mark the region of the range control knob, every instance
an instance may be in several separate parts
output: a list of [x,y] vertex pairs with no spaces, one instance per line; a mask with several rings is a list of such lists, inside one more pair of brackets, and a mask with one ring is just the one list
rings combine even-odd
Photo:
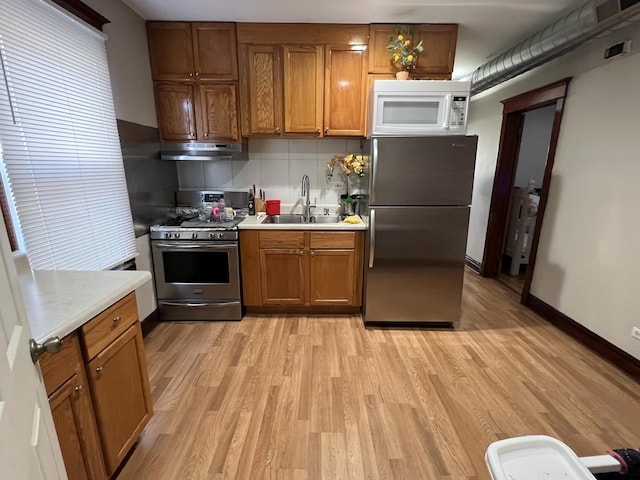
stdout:
[[171,234],[172,233],[168,232],[164,234],[164,238],[168,239],[171,238]]
[[174,236],[174,238],[180,238],[180,233],[175,233]]
[[217,233],[217,234],[216,238],[218,239],[222,239],[223,237],[223,233]]
[[214,239],[216,238],[216,234],[214,233],[209,233],[209,237],[210,239]]
[[198,234],[197,233],[193,233],[192,235],[192,239],[196,239],[198,238]]

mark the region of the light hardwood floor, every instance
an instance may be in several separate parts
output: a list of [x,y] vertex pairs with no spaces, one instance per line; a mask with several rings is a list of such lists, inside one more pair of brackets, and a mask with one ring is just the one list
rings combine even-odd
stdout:
[[640,447],[640,386],[622,372],[518,304],[516,295],[498,283],[466,272],[463,324],[459,330],[413,330],[365,329],[359,317],[250,316],[237,323],[163,323],[145,339],[156,415],[142,434],[140,442],[119,475],[117,480],[166,479],[408,479],[489,479],[483,458],[488,444],[498,439],[527,434],[546,434],[561,439],[580,455],[595,455],[616,447]]

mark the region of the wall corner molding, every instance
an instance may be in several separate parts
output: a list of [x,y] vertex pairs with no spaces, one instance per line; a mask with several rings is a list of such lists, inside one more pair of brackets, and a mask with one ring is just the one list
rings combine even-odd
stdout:
[[627,373],[637,381],[640,381],[640,361],[626,352],[614,345],[548,304],[533,295],[529,294],[524,304],[550,323]]

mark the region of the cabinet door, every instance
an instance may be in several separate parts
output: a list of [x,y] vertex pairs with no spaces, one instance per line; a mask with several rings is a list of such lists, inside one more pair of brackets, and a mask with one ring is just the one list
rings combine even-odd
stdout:
[[284,46],[283,51],[284,79],[284,105],[285,133],[313,133],[321,135],[323,119],[323,49],[319,46]]
[[306,257],[303,249],[260,249],[260,256],[261,292],[263,305],[305,305],[305,300]]
[[240,138],[237,110],[237,104],[236,85],[232,83],[230,84],[216,83],[214,84],[201,84],[197,87],[199,90],[199,116],[200,120],[199,125],[198,138],[205,141],[214,140],[238,142]]
[[170,83],[156,83],[155,88],[157,114],[160,133],[164,141],[196,140],[196,131],[194,101],[194,88],[192,84]]
[[354,250],[310,250],[310,305],[353,305],[355,296],[356,284],[355,266],[356,262]]
[[280,48],[272,45],[265,46],[257,45],[241,45],[240,62],[243,74],[241,78],[242,90],[242,109],[244,117],[243,130],[243,135],[263,134],[280,135],[282,124],[282,76],[280,68]]
[[147,28],[152,76],[154,80],[189,80],[194,78],[194,61],[192,45],[191,24],[183,22],[149,22]]
[[50,406],[67,474],[69,480],[102,480],[107,478],[89,390],[84,372],[73,376],[50,397]]
[[152,416],[152,407],[146,362],[140,324],[136,323],[94,358],[88,365],[91,386],[96,414],[108,476],[113,474],[139,436],[142,430]]
[[365,119],[367,84],[366,70],[367,66],[367,45],[346,45],[342,46],[325,46],[325,95],[324,118],[324,135],[365,136]]
[[389,36],[396,36],[397,26],[394,24],[370,24],[369,43],[368,69],[369,73],[395,73],[399,68],[393,64],[391,54],[386,49],[389,42]]
[[191,23],[193,43],[195,78],[201,80],[237,80],[238,76],[237,67],[236,36],[235,24],[231,23]]
[[451,74],[453,70],[457,39],[457,32],[458,26],[454,24],[432,25],[416,25],[413,37],[416,44],[422,40],[424,49],[418,56],[415,73],[420,74]]

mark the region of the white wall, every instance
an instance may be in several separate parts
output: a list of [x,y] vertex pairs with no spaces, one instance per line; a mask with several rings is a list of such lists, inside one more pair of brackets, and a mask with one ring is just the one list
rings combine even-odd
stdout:
[[637,180],[640,176],[640,144],[636,141],[640,127],[640,97],[636,89],[640,82],[640,58],[637,48],[625,57],[604,61],[602,55],[604,47],[630,37],[639,46],[640,27],[633,26],[585,46],[548,64],[475,97],[471,103],[469,132],[480,135],[468,254],[477,261],[482,259],[492,181],[495,168],[501,123],[502,100],[568,76],[574,76],[569,88],[550,188],[549,200],[542,229],[531,293],[542,300],[635,357],[640,359],[640,343],[629,336],[632,325],[640,325],[636,299],[640,258],[635,252],[640,226],[637,221]]
[[535,188],[542,188],[545,167],[555,113],[555,105],[546,106],[526,113],[524,121],[519,154],[517,164],[516,177],[514,182],[514,186],[524,188],[528,188],[530,179],[535,182]]
[[145,21],[120,0],[82,0],[89,6],[112,22],[104,26],[104,31],[109,37],[107,43],[107,50],[116,115],[118,119],[153,127],[157,125],[146,33]]
[[327,164],[335,154],[346,154],[360,151],[360,139],[349,140],[343,139],[297,139],[293,140],[277,139],[249,139],[249,160],[245,161],[238,160],[199,161],[178,162],[178,181],[181,189],[248,189],[254,184],[266,191],[267,199],[277,199],[286,204],[294,204],[300,199],[301,179],[304,174],[309,175],[311,188],[310,197],[312,202],[316,199],[319,204],[338,204],[340,193],[346,193],[346,189],[335,188],[335,180],[345,183],[345,177],[336,165],[332,181],[328,182],[326,176]]

